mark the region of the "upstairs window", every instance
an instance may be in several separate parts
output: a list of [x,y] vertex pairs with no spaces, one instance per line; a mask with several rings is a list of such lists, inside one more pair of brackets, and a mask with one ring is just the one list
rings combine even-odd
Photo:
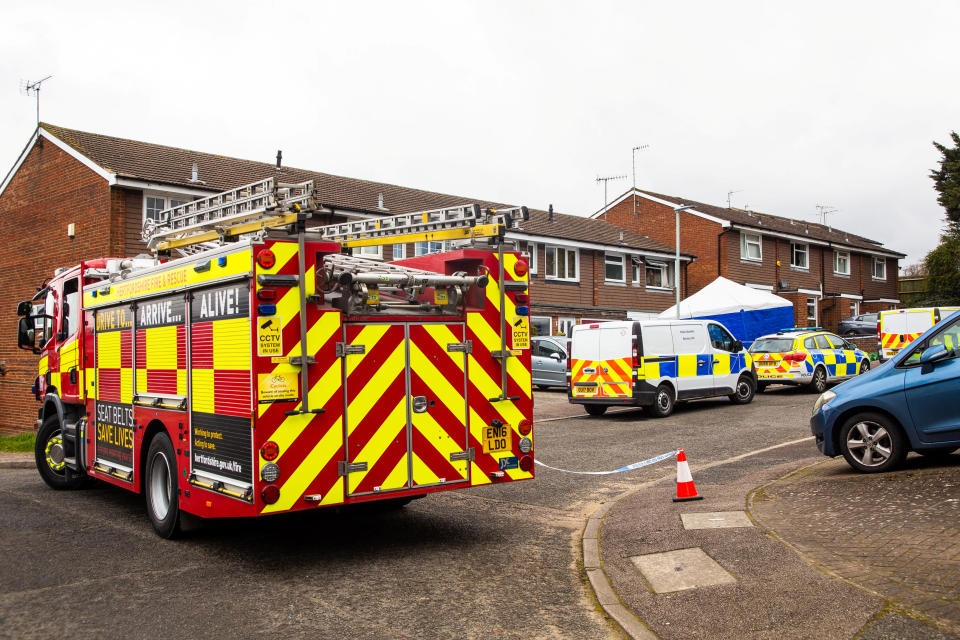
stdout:
[[552,279],[568,281],[578,281],[578,255],[577,250],[558,247],[547,246],[545,249],[545,259],[546,277]]
[[382,260],[383,256],[383,249],[382,245],[375,245],[373,246],[363,246],[352,249],[352,255],[371,259]]
[[762,261],[762,249],[761,236],[757,234],[741,232],[741,259],[745,260],[758,262]]
[[850,275],[850,254],[846,251],[834,251],[834,272],[839,275]]
[[791,243],[791,266],[800,269],[808,270],[808,244]]
[[872,267],[872,277],[876,280],[886,280],[886,259],[882,257],[874,257]]
[[647,288],[662,289],[669,289],[673,287],[669,276],[670,274],[668,265],[664,262],[647,260],[645,270],[645,283]]
[[444,243],[441,241],[427,241],[425,242],[419,242],[415,243],[415,256],[421,256],[444,252]]
[[625,279],[624,256],[617,254],[605,254],[604,260],[605,266],[605,282],[625,283]]
[[182,196],[170,197],[164,197],[157,195],[144,195],[143,221],[148,219],[158,221],[160,212],[166,209],[183,205],[191,200]]
[[530,274],[537,274],[537,244],[532,242],[527,244],[527,251],[529,254],[528,262]]

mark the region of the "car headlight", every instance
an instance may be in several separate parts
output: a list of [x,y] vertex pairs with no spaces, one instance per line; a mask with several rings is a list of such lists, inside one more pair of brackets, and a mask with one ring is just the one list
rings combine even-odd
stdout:
[[826,404],[835,398],[837,394],[832,391],[826,391],[820,395],[814,404],[812,413],[815,414]]

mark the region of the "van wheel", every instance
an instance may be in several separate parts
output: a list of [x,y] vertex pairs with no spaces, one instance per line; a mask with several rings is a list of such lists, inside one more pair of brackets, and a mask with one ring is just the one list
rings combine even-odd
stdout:
[[865,359],[861,362],[858,373],[862,374],[870,370],[870,363],[869,359]]
[[165,432],[160,432],[150,442],[145,469],[144,490],[148,515],[157,534],[164,538],[173,538],[180,532],[179,493],[176,456],[170,438]]
[[826,389],[827,385],[827,376],[825,368],[822,366],[817,366],[814,371],[813,378],[808,387],[809,391],[819,394],[823,393]]
[[56,490],[74,489],[82,485],[85,476],[77,474],[66,468],[65,451],[60,423],[57,415],[51,415],[44,420],[37,434],[35,444],[35,460],[39,473],[46,484]]
[[607,409],[607,405],[589,404],[585,404],[584,408],[590,416],[600,416],[604,414]]
[[668,385],[661,384],[657,389],[654,403],[650,407],[650,412],[653,417],[662,418],[669,416],[672,412],[674,407],[674,399],[672,390]]
[[754,385],[752,380],[749,376],[741,375],[739,379],[734,393],[727,397],[735,404],[748,404],[753,400],[754,394]]
[[848,464],[857,471],[867,473],[884,472],[899,466],[906,456],[907,443],[899,427],[883,414],[864,412],[851,417],[840,430],[840,449]]

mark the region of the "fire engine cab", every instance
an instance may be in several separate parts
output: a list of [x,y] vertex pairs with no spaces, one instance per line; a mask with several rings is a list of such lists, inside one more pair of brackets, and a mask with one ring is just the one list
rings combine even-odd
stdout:
[[[126,259],[102,258],[57,270],[32,299],[19,303],[18,345],[41,356],[33,393],[42,403],[37,419],[36,461],[42,479],[54,489],[69,489],[91,477],[145,495],[147,512],[157,533],[167,538],[179,533],[181,511],[201,517],[245,517],[380,500],[402,504],[437,491],[534,478],[527,263],[520,254],[505,247],[505,231],[528,215],[525,208],[495,211],[472,205],[318,226],[334,212],[320,203],[312,183],[283,184],[272,178],[163,211],[142,230],[152,255]],[[355,248],[420,241],[453,243],[453,250],[389,263],[350,254]]]

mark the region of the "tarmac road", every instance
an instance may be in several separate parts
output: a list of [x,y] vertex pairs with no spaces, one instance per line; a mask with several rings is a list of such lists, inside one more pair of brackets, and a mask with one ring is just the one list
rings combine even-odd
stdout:
[[[599,638],[622,637],[622,632],[601,613],[580,569],[579,536],[586,518],[599,503],[641,483],[674,475],[674,465],[670,462],[611,476],[576,476],[538,468],[536,481],[433,495],[395,511],[316,512],[312,514],[207,524],[179,542],[156,538],[138,497],[103,485],[71,493],[49,491],[33,470],[0,470],[0,636],[21,638],[57,635],[215,637],[410,638]],[[724,399],[681,404],[673,417],[657,421],[634,409],[591,419],[557,392],[537,392],[537,418],[567,414],[577,417],[536,423],[536,456],[548,465],[576,470],[609,470],[683,446],[692,468],[809,435],[807,421],[814,396],[786,388],[766,393],[748,406],[734,406]],[[670,489],[658,488],[667,502]]]

